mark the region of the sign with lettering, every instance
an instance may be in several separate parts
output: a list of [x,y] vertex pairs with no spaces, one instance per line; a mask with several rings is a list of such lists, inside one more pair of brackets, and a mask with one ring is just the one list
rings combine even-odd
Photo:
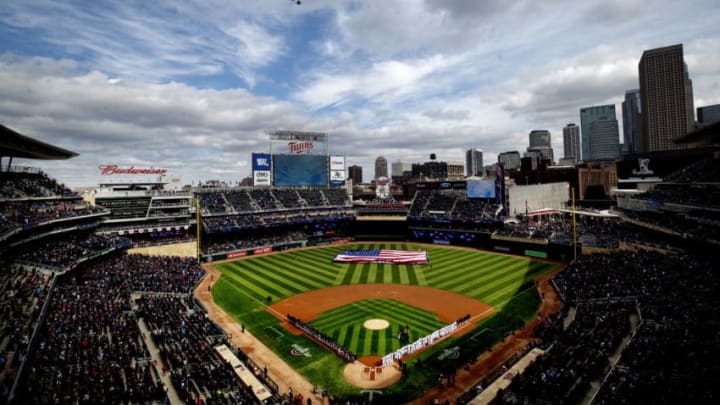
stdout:
[[262,248],[258,248],[253,251],[253,254],[261,254],[268,253],[272,252],[272,247],[260,247]]
[[252,153],[252,169],[255,171],[267,171],[271,170],[271,158],[270,154],[262,153]]
[[135,175],[163,175],[167,173],[167,169],[157,168],[149,167],[151,168],[137,168],[133,166],[127,167],[120,167],[117,165],[99,165],[98,167],[101,175],[128,175],[126,174]]
[[237,252],[232,252],[227,254],[227,258],[230,259],[234,258],[247,256],[247,251],[235,251]]
[[271,172],[269,171],[254,171],[253,174],[253,185],[256,186],[270,186],[271,184]]
[[305,153],[309,153],[314,147],[314,143],[311,141],[292,141],[288,142],[288,146],[291,153],[300,154]]

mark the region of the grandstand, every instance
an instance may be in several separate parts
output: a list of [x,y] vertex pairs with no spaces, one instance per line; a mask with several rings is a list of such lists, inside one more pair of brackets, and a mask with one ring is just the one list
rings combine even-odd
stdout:
[[101,184],[85,198],[109,210],[109,214],[104,219],[96,232],[110,236],[121,236],[131,239],[136,246],[141,246],[151,244],[174,243],[192,239],[190,229],[193,224],[191,219],[194,212],[193,195],[189,192],[173,190],[165,190],[165,182],[119,182]]
[[[39,168],[12,166],[12,158],[69,159],[75,153],[42,143],[0,126],[4,138],[0,155],[10,159],[0,172],[0,295],[3,327],[0,332],[0,380],[3,403],[281,403],[280,381],[260,372],[256,378],[270,396],[262,398],[237,375],[215,348],[226,345],[238,361],[250,370],[263,368],[250,355],[235,348],[224,331],[210,321],[191,295],[206,273],[194,259],[129,255],[124,251],[131,246],[193,240],[198,215],[202,261],[215,261],[267,252],[375,238],[449,245],[563,261],[569,265],[551,280],[562,299],[560,311],[540,320],[527,347],[502,359],[490,372],[478,373],[470,365],[480,354],[461,352],[467,367],[451,370],[469,384],[450,391],[428,386],[423,401],[436,397],[469,404],[497,378],[511,383],[494,398],[495,403],[714,403],[720,394],[713,379],[718,373],[720,324],[717,293],[720,277],[711,252],[720,242],[718,158],[707,156],[666,175],[653,189],[631,196],[633,204],[606,212],[590,210],[551,210],[506,218],[502,201],[488,197],[471,197],[460,183],[449,188],[428,184],[417,189],[410,201],[380,200],[353,202],[343,187],[334,184],[209,188],[187,191],[165,191],[162,181],[102,184],[90,199],[76,194]],[[505,371],[537,345],[544,352],[518,375],[508,376]]]

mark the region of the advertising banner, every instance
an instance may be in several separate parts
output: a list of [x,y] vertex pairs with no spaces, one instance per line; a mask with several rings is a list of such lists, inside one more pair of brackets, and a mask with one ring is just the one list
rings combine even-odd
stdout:
[[237,252],[232,252],[227,254],[227,258],[230,259],[234,258],[247,256],[248,252],[246,251],[235,251]]
[[330,156],[330,185],[340,185],[344,184],[345,178],[345,156]]
[[330,159],[330,169],[333,170],[344,170],[345,168],[345,160],[344,162],[345,157],[343,156],[331,156]]
[[252,153],[252,167],[253,171],[271,171],[271,155],[264,153]]
[[271,173],[268,169],[267,171],[254,171],[253,174],[253,185],[256,186],[270,186],[271,184]]
[[260,248],[254,249],[253,254],[261,254],[268,253],[272,252],[272,247],[262,247]]

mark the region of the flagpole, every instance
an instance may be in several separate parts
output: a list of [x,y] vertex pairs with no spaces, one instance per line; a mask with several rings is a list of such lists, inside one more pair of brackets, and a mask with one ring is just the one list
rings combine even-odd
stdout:
[[575,261],[576,257],[577,248],[576,229],[576,219],[575,196],[574,189],[572,186],[570,189],[571,193],[572,215],[573,242],[573,261]]
[[195,199],[196,207],[196,254],[198,263],[201,263],[201,224],[202,226],[201,217],[201,212],[200,195],[199,192]]

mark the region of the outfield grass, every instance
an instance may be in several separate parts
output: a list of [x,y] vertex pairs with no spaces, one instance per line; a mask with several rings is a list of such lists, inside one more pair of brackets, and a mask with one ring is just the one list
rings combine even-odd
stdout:
[[[359,284],[388,283],[434,287],[474,298],[494,307],[498,311],[475,327],[478,332],[492,323],[492,333],[484,334],[482,339],[461,338],[463,351],[482,350],[503,337],[518,324],[532,317],[539,303],[532,281],[554,268],[555,264],[519,257],[481,251],[399,243],[358,244],[291,251],[281,254],[252,257],[215,266],[224,274],[213,288],[213,297],[221,307],[312,382],[336,394],[347,395],[358,393],[358,389],[346,383],[342,377],[343,361],[303,336],[292,335],[280,326],[280,322],[265,310],[265,299],[270,296],[273,302],[301,293],[333,286]],[[382,355],[397,348],[396,328],[374,333],[362,328],[361,314],[349,321],[355,313],[374,314],[368,317],[388,319],[392,325],[410,323],[409,318],[397,319],[397,311],[411,313],[418,320],[411,325],[411,341],[444,325],[425,311],[390,300],[365,300],[326,312],[312,323],[318,329],[332,336],[349,349],[361,355],[370,354]],[[431,264],[426,265],[362,264],[333,263],[332,259],[342,250],[349,249],[427,249]],[[427,381],[431,384],[436,370],[410,370],[400,383],[386,390],[390,392],[412,392]],[[438,351],[458,343],[457,339],[451,337],[415,358],[429,364]],[[294,344],[309,348],[310,357],[293,357],[288,354]]]

